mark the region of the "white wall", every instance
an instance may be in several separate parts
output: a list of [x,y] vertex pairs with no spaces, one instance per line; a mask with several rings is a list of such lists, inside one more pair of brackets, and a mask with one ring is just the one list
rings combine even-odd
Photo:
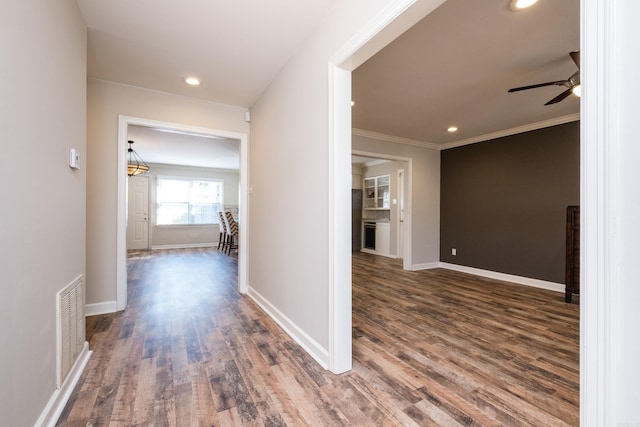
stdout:
[[[0,215],[0,284],[4,303],[0,312],[0,424],[8,426],[33,426],[56,390],[56,330],[56,293],[85,271],[86,95],[86,28],[74,0],[31,0],[3,3],[0,15],[0,70],[0,128],[2,132],[2,153],[0,157],[0,177],[3,182]],[[76,171],[69,168],[69,148],[78,149],[82,169]]]
[[150,228],[150,246],[155,247],[163,246],[200,245],[217,245],[219,234],[219,225],[199,226],[195,225],[162,227],[156,226],[155,205],[157,180],[157,176],[199,178],[206,178],[224,181],[224,206],[232,206],[237,208],[239,204],[239,171],[225,170],[209,168],[154,164],[150,164],[149,180],[150,184],[150,208],[149,212]]
[[640,90],[637,85],[624,83],[635,81],[640,64],[640,58],[631,52],[637,52],[637,42],[640,37],[640,28],[637,23],[640,16],[640,3],[632,0],[617,1],[617,28],[616,64],[618,68],[616,97],[619,101],[617,108],[618,118],[612,125],[618,129],[619,145],[614,153],[620,188],[614,189],[618,208],[618,235],[619,274],[617,283],[612,287],[618,311],[610,314],[616,317],[614,324],[619,326],[617,333],[617,348],[615,354],[620,358],[609,362],[614,364],[617,373],[615,394],[613,400],[620,425],[640,425],[640,334],[638,330],[640,323],[640,281],[637,261],[640,257],[640,170],[637,163],[640,158],[640,145],[638,135],[638,126]]
[[[440,220],[440,152],[432,149],[411,145],[390,142],[354,134],[352,141],[353,150],[411,159],[411,185],[405,187],[406,197],[410,199],[411,228],[410,232],[412,257],[411,262],[412,268],[417,269],[432,265],[439,262]],[[409,170],[405,167],[405,173],[408,178]],[[397,188],[391,188],[394,192],[398,189]],[[394,184],[397,180],[392,177]]]
[[244,121],[245,108],[219,104],[194,98],[189,98],[141,88],[93,79],[89,79],[87,99],[87,153],[87,304],[113,303],[116,299],[116,269],[117,179],[118,115],[124,115],[139,118],[249,134],[249,124]]

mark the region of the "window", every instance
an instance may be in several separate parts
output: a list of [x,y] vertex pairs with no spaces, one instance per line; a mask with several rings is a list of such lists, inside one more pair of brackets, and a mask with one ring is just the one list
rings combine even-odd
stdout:
[[158,177],[157,189],[156,220],[156,225],[179,225],[202,224],[214,224],[219,222],[217,212],[223,210],[223,181],[206,179],[174,178]]

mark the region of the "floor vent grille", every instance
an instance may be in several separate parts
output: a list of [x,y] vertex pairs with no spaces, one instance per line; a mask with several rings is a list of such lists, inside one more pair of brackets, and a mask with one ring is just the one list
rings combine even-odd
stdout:
[[81,275],[57,294],[57,388],[61,387],[78,356],[83,348],[85,340],[85,325],[84,302],[85,298],[84,291],[84,276]]

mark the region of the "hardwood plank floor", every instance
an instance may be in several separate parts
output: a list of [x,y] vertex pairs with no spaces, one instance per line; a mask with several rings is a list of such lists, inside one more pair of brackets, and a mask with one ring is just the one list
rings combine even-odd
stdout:
[[337,376],[321,368],[248,298],[237,293],[237,260],[212,249],[131,252],[128,265],[129,303],[125,312],[87,318],[87,331],[93,355],[57,424],[61,426],[323,426],[344,425],[367,426],[568,426],[579,426],[579,305],[564,303],[563,294],[506,283],[440,269],[415,272],[402,271],[401,261],[358,253],[353,256],[353,371]]

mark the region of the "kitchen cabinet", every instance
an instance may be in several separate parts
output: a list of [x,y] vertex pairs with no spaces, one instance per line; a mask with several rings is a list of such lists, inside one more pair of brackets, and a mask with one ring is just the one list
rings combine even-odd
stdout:
[[390,252],[390,223],[378,222],[376,225],[376,229],[375,252],[387,254]]
[[390,223],[387,221],[365,220],[363,222],[363,245],[361,251],[386,256],[390,256]]
[[368,210],[381,209],[390,209],[390,175],[382,175],[380,176],[364,178],[364,209]]

